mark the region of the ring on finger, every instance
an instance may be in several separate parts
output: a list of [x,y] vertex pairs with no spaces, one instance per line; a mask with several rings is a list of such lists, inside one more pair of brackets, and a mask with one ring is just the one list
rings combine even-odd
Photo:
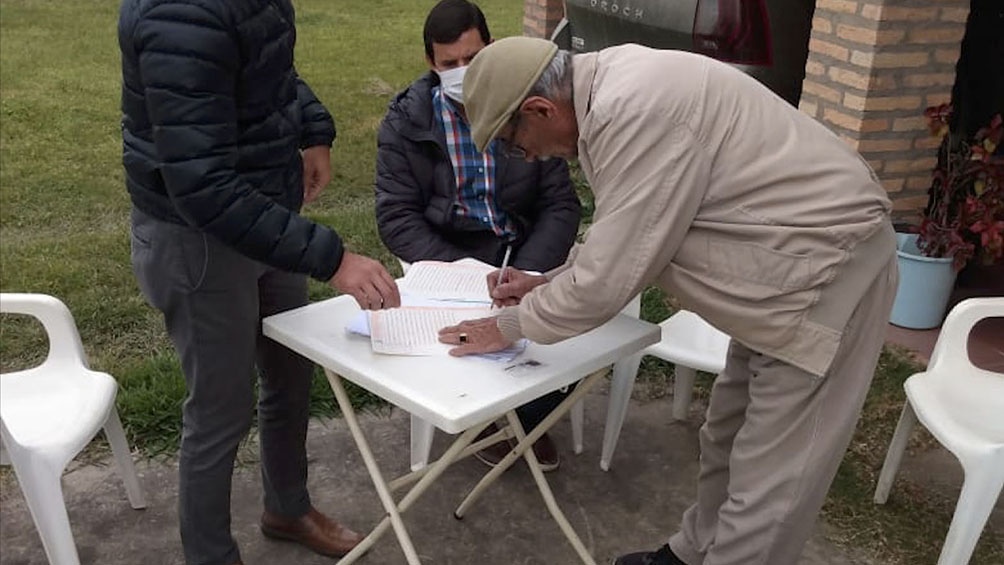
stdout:
[[468,335],[465,333],[460,333],[459,336],[459,343],[464,344],[468,343]]

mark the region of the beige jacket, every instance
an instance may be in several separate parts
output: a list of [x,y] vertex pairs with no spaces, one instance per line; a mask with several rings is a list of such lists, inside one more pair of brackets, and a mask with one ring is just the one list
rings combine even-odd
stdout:
[[594,224],[563,266],[548,274],[551,283],[535,288],[517,307],[501,312],[498,325],[509,338],[521,335],[541,343],[550,343],[588,331],[610,319],[647,285],[656,284],[679,299],[681,304],[743,344],[821,376],[831,364],[849,316],[870,282],[895,257],[895,241],[889,218],[890,202],[868,165],[838,137],[746,75],[725,64],[699,55],[627,45],[573,57],[574,104],[579,128],[579,160],[595,195]]

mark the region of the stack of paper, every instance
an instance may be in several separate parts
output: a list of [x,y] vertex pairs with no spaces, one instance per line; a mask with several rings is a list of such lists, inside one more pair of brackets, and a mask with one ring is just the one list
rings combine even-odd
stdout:
[[[465,259],[455,262],[421,261],[412,264],[399,284],[402,297],[402,306],[396,309],[369,311],[349,326],[348,330],[370,336],[373,350],[379,353],[401,355],[445,355],[452,346],[438,342],[438,333],[440,329],[463,321],[491,316],[491,299],[488,293],[487,277],[496,267],[471,259]],[[521,344],[508,350],[487,356],[495,360],[511,360],[523,350],[526,344]]]
[[487,286],[487,275],[496,269],[492,266],[472,259],[465,259],[455,262],[421,261],[411,265],[400,284],[401,293],[418,297],[453,302],[478,302],[488,304],[492,303]]

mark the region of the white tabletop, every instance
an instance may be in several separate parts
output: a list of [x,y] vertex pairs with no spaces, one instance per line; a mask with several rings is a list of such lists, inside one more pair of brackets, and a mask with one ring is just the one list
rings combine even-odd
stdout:
[[[458,358],[439,356],[426,357],[382,355],[372,352],[369,338],[347,332],[345,326],[360,310],[351,296],[343,295],[263,319],[264,334],[322,366],[380,396],[395,405],[422,418],[448,433],[457,433],[580,379],[660,340],[660,326],[622,315],[583,335],[552,345],[529,344],[524,352],[511,362],[503,363],[470,357]],[[535,366],[522,364],[531,360],[540,364]]]

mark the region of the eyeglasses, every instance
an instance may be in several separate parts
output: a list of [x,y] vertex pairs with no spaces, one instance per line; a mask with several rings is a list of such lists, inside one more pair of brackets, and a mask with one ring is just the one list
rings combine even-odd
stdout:
[[515,138],[519,125],[520,119],[520,112],[518,108],[509,121],[511,133],[508,140],[499,138],[500,148],[503,155],[511,159],[524,159],[528,156],[525,148],[513,142]]

